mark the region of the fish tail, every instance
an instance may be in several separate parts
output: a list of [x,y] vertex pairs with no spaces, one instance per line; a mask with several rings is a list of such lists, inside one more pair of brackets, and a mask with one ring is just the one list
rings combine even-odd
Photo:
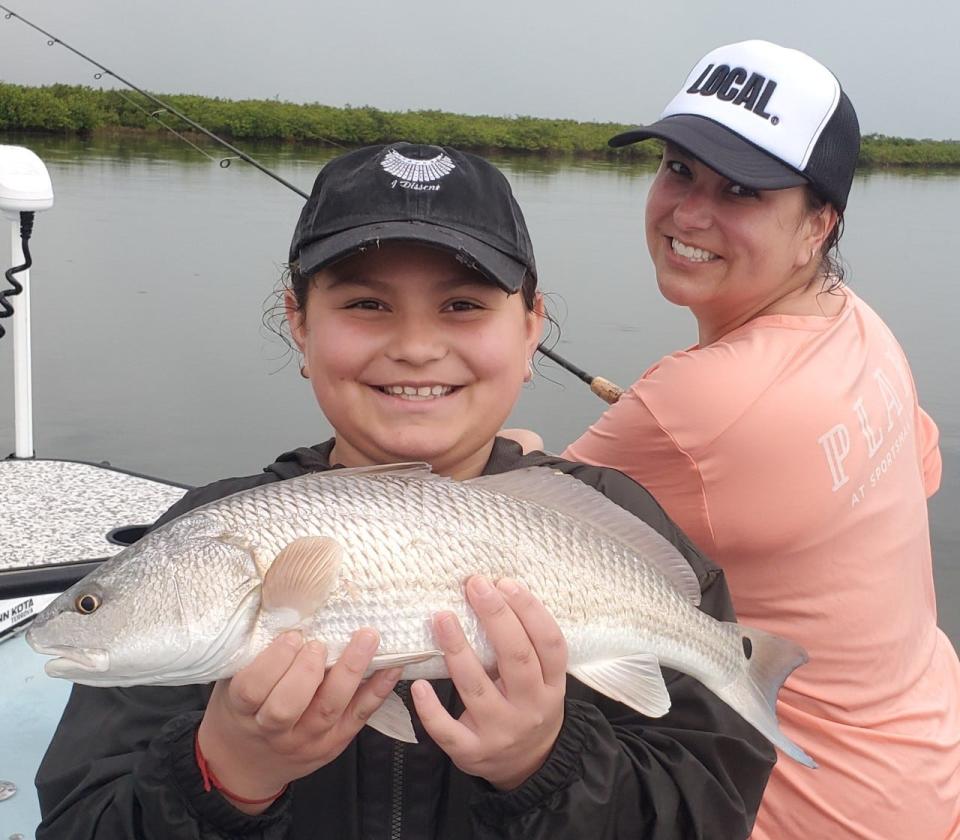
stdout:
[[738,624],[731,624],[738,629],[748,663],[740,679],[719,689],[715,692],[781,750],[792,758],[808,767],[815,768],[817,763],[780,730],[776,714],[777,695],[787,677],[798,667],[808,661],[806,651],[798,644],[773,634]]

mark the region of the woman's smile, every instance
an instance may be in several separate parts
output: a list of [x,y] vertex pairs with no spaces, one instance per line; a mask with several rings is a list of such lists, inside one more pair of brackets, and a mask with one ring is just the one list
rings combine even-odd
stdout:
[[675,237],[666,237],[669,241],[672,252],[679,257],[687,261],[697,263],[711,262],[719,259],[718,255],[706,249],[698,247],[694,245],[686,243]]

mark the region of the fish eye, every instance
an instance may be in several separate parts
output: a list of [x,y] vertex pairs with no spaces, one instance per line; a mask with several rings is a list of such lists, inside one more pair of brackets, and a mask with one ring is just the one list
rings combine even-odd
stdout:
[[748,637],[744,636],[742,639],[742,643],[744,654],[747,660],[751,658],[753,650],[753,646],[752,642]]
[[78,596],[75,601],[75,607],[78,612],[85,615],[91,614],[97,610],[101,604],[101,599],[96,595],[88,593]]

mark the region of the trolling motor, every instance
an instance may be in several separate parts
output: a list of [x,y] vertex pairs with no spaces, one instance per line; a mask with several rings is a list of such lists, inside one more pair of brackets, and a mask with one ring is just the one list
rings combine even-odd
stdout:
[[[32,458],[34,454],[33,442],[29,270],[32,263],[28,243],[33,225],[34,214],[52,207],[54,199],[51,180],[44,164],[36,154],[24,147],[0,145],[0,213],[11,221],[11,235],[12,267],[3,275],[10,288],[0,287],[0,318],[12,318],[12,339],[14,343],[14,367],[15,449],[14,458]],[[0,339],[7,333],[0,323]],[[16,295],[16,306],[11,300]]]

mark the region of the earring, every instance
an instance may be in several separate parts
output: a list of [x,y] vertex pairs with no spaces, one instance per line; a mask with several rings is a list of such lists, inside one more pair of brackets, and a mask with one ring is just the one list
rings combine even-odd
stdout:
[[301,365],[299,371],[300,369],[300,376],[305,379],[309,379],[310,378],[308,370],[306,365]]
[[532,365],[532,361],[528,359],[526,365],[526,369],[523,381],[528,382],[532,381],[533,376]]

